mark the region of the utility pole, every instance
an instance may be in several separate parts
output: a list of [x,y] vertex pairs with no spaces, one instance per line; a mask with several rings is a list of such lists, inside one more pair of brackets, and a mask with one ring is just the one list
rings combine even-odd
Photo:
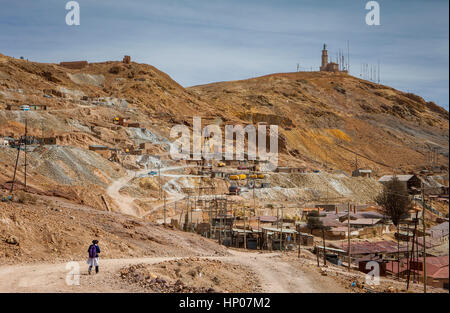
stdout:
[[280,228],[280,222],[279,213],[279,209],[277,206],[277,218],[278,228]]
[[415,238],[417,230],[418,215],[418,211],[416,211],[416,217],[414,221],[414,227],[412,243],[412,252],[408,261],[408,271],[407,286],[407,290],[409,289],[409,285],[411,273],[411,263],[414,258],[414,250]]
[[222,239],[221,237],[223,224],[222,226],[222,218],[223,214],[221,208],[219,210],[220,217],[219,218],[219,245],[223,244],[222,243]]
[[191,214],[190,214],[191,216],[190,217],[191,221],[190,226],[190,232],[193,232],[193,209],[191,203],[190,198],[188,198],[189,200],[189,205]]
[[253,180],[253,202],[255,214],[256,214],[256,204],[255,191],[256,183],[254,178]]
[[258,216],[258,227],[257,225],[258,233],[258,238],[260,242],[258,246],[259,246],[262,251],[261,242],[261,238],[260,234],[261,236],[260,229],[260,216]]
[[349,39],[347,42],[347,69],[349,75],[350,73],[350,54]]
[[25,111],[25,136],[24,151],[25,155],[24,172],[24,187],[26,192],[27,190],[27,114]]
[[348,217],[347,222],[348,230],[347,234],[348,240],[348,246],[347,250],[348,254],[348,270],[350,273],[351,267],[351,250],[350,227],[350,203],[348,203]]
[[16,175],[18,163],[20,152],[20,148],[21,144],[19,139],[19,145],[17,149],[17,155],[15,165],[14,171],[13,178],[11,186],[10,193],[14,192],[13,191]]
[[212,206],[210,201],[209,206],[209,238],[211,238],[212,232]]
[[317,246],[315,246],[316,255],[317,259],[317,266],[320,267],[319,258],[319,250]]
[[244,249],[247,249],[247,242],[246,237],[247,239],[246,232],[246,209],[244,205]]
[[163,198],[164,200],[164,227],[166,227],[166,196],[165,193]]
[[161,177],[161,166],[162,165],[158,164],[158,173],[159,189],[159,199],[161,199],[162,192]]
[[[41,120],[41,139],[40,146],[42,147],[44,143],[44,131],[43,120]],[[117,147],[117,144],[116,145]]]
[[323,248],[323,252],[324,256],[323,254],[324,265],[326,265],[326,254],[325,239],[325,230],[323,226],[322,227],[322,232]]
[[426,264],[426,220],[425,215],[426,211],[425,194],[424,189],[423,182],[421,183],[422,195],[422,200],[423,208],[422,212],[423,224],[423,271],[424,289],[424,293],[428,292],[427,291],[427,283]]
[[281,208],[281,226],[280,241],[280,251],[282,251],[283,239],[283,208]]

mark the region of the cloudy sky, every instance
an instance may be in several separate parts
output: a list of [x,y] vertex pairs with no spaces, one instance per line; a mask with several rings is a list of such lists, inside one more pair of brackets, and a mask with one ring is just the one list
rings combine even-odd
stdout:
[[133,61],[151,64],[168,74],[185,87],[217,81],[242,79],[271,73],[295,71],[298,63],[305,68],[318,68],[320,64],[320,54],[323,43],[327,43],[330,56],[334,58],[339,49],[346,50],[347,40],[350,44],[351,75],[360,76],[361,63],[381,64],[381,82],[401,90],[413,92],[448,109],[449,99],[449,0],[379,0],[381,26],[368,26],[365,22],[367,0],[112,0],[78,0],[81,10],[81,26],[66,26],[66,0],[0,0],[0,53],[16,57],[23,56],[29,60],[43,62],[55,62],[77,60],[87,60],[91,62],[122,59],[125,54],[131,55]]

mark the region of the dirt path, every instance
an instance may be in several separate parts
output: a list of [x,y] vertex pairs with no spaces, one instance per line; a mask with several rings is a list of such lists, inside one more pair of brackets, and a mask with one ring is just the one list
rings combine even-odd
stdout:
[[[116,273],[123,267],[141,263],[152,264],[179,258],[175,257],[154,257],[152,258],[118,259],[111,259],[101,260],[101,274],[88,276],[86,270],[87,266],[84,261],[79,261],[81,274],[79,286],[71,286],[66,283],[66,277],[70,270],[65,268],[67,263],[55,264],[22,265],[6,266],[0,267],[0,292],[130,292],[129,286],[121,286]],[[278,258],[279,253],[255,253],[230,250],[231,256],[219,257],[203,257],[209,259],[215,259],[251,267],[260,281],[264,292],[291,292],[295,293],[314,292],[344,292],[346,291],[330,278],[323,278],[315,272],[299,270]]]
[[[145,213],[141,212],[134,202],[137,198],[125,195],[120,193],[120,190],[124,187],[129,184],[132,179],[141,175],[148,173],[151,169],[145,169],[139,171],[131,172],[133,171],[128,172],[126,176],[120,178],[114,181],[108,186],[106,191],[109,197],[111,197],[115,203],[118,207],[120,212],[124,214],[131,215],[137,217],[143,217],[147,215],[152,213],[163,206],[163,204],[156,206],[148,212]],[[187,175],[164,174],[164,172],[183,169],[192,166],[174,166],[170,167],[166,167],[160,169],[161,176],[176,177],[183,177]],[[173,202],[178,200],[183,197],[181,195],[178,197],[173,197]],[[151,199],[144,198],[143,200],[150,202]]]
[[254,270],[261,282],[263,292],[278,293],[322,293],[345,292],[345,289],[338,285],[333,279],[323,277],[319,274],[308,269],[300,270],[285,262],[279,259],[280,253],[250,253],[242,251],[229,251],[234,255],[231,257],[222,257],[221,260],[228,260],[231,262],[236,262],[242,265],[246,265]]
[[137,208],[134,203],[135,198],[124,195],[120,193],[120,190],[135,176],[129,173],[128,175],[121,178],[112,182],[108,187],[106,191],[109,197],[111,197],[118,207],[121,213],[134,216],[136,217],[139,216]]

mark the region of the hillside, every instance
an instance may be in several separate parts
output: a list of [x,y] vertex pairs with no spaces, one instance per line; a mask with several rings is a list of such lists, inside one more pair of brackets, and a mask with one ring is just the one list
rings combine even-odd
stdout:
[[426,144],[431,144],[439,147],[441,152],[438,163],[448,165],[448,111],[431,102],[427,102],[419,96],[399,91],[389,87],[362,80],[343,73],[307,72],[298,73],[276,74],[245,80],[210,84],[189,88],[221,113],[238,118],[243,121],[256,123],[263,122],[279,125],[286,142],[285,153],[293,157],[288,160],[308,166],[319,166],[327,163],[335,169],[352,170],[355,165],[355,153],[359,153],[358,166],[371,168],[381,172],[392,172],[392,168],[406,171],[415,170],[427,164]]
[[[340,73],[305,72],[270,75],[246,80],[219,83],[183,88],[166,74],[147,64],[115,62],[92,63],[81,69],[71,69],[55,64],[30,62],[0,55],[0,135],[18,138],[24,134],[26,116],[28,125],[28,134],[37,137],[55,137],[58,144],[33,147],[28,154],[28,185],[35,192],[45,195],[54,195],[105,210],[102,194],[114,211],[139,212],[161,208],[162,202],[148,203],[149,199],[157,200],[159,181],[152,177],[131,179],[137,174],[128,170],[140,170],[139,175],[147,173],[146,169],[159,166],[177,166],[177,174],[163,173],[163,192],[173,201],[183,198],[182,188],[192,188],[201,184],[198,178],[189,175],[192,171],[183,163],[172,162],[167,157],[171,139],[169,135],[172,126],[182,124],[192,127],[192,116],[202,116],[204,126],[210,123],[223,125],[265,122],[279,126],[280,165],[303,166],[310,172],[318,169],[336,174],[336,187],[318,181],[329,182],[326,175],[315,180],[306,179],[284,186],[276,175],[271,180],[280,190],[267,190],[256,195],[262,199],[283,200],[293,192],[300,193],[305,201],[313,201],[316,194],[331,196],[336,198],[353,197],[355,201],[370,201],[380,188],[372,179],[361,184],[374,192],[363,195],[356,186],[343,193],[338,186],[348,185],[340,171],[354,170],[357,156],[358,167],[374,169],[375,177],[386,173],[416,171],[429,164],[427,144],[440,148],[436,165],[448,168],[448,111],[415,95],[406,93]],[[14,172],[16,149],[0,149],[0,186],[7,190]],[[118,160],[109,160],[88,149],[89,145],[103,145],[120,150]],[[48,110],[32,110],[26,113],[17,108],[24,104],[46,105]],[[148,151],[141,156],[123,152],[138,147],[143,143],[147,144]],[[209,182],[217,187],[215,192],[222,193],[227,190],[227,185],[221,178]],[[123,127],[114,122],[114,117],[121,117],[139,125],[135,127]],[[20,166],[17,176],[17,188],[22,188],[23,170]],[[141,209],[132,208],[140,197]],[[16,109],[8,110],[14,104]]]
[[[389,87],[369,82],[344,74],[305,72],[272,75],[240,81],[217,83],[184,89],[166,74],[147,64],[114,62],[94,63],[80,70],[68,69],[55,64],[36,63],[0,56],[0,109],[7,104],[47,104],[51,109],[30,122],[30,134],[39,135],[43,132],[38,119],[44,119],[44,131],[46,135],[62,135],[67,144],[84,147],[101,142],[112,143],[113,136],[128,141],[129,134],[120,130],[115,133],[101,128],[101,139],[87,128],[94,126],[105,127],[111,126],[113,117],[124,115],[167,138],[170,127],[175,124],[192,125],[192,116],[202,116],[210,119],[220,117],[223,124],[261,122],[279,125],[282,135],[282,161],[303,164],[309,167],[320,167],[326,163],[336,169],[351,170],[356,162],[354,152],[360,153],[359,165],[390,172],[394,168],[409,170],[426,165],[426,143],[433,144],[441,148],[438,164],[448,164],[448,111],[415,95],[398,91]],[[20,112],[1,112],[0,121],[2,125],[0,135],[16,135],[24,130],[20,117]],[[93,105],[99,99],[108,105]],[[127,109],[122,107],[125,98]]]
[[[323,243],[324,238],[308,237],[309,243],[295,247],[290,234],[283,253],[274,247],[274,227],[287,224],[289,234],[306,222],[306,214],[313,208],[328,207],[336,223],[341,223],[337,214],[354,203],[354,215],[367,209],[371,220],[378,220],[374,199],[383,188],[377,177],[385,173],[420,171],[433,164],[441,170],[426,178],[429,186],[448,186],[449,118],[447,111],[417,96],[340,73],[302,72],[270,75],[251,79],[184,88],[164,73],[150,65],[112,61],[88,64],[80,69],[16,59],[0,55],[0,264],[0,291],[35,292],[86,292],[124,292],[369,292],[360,282],[365,281],[365,274],[333,265],[320,266],[312,248]],[[265,123],[279,126],[280,166],[295,167],[283,172],[270,172],[240,164],[202,164],[172,160],[169,151],[173,141],[169,134],[174,125],[185,125],[192,130],[194,116],[202,117],[202,126]],[[99,275],[79,275],[83,288],[66,283],[68,261],[76,261],[85,272],[86,249],[93,238],[99,239],[101,248],[101,270]],[[243,226],[251,228],[245,234],[266,234],[260,252],[240,244]],[[428,227],[437,225],[449,210],[434,196],[436,204],[430,201],[436,212],[426,212]],[[383,277],[381,285],[371,291],[405,291],[402,282]],[[357,240],[369,241],[375,238],[392,240],[395,234],[372,232],[357,234]],[[372,177],[353,177],[350,173],[356,167],[373,169]],[[30,141],[25,149],[19,142],[26,130]],[[432,164],[429,152],[434,146],[437,154]],[[333,234],[327,241],[344,242]],[[247,239],[256,244],[264,235]],[[366,213],[358,222],[367,223]],[[226,213],[227,224],[221,223]],[[410,288],[417,292],[419,284]]]

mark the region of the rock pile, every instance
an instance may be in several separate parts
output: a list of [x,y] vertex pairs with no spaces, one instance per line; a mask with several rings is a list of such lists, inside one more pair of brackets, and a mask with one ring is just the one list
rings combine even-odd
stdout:
[[151,272],[147,269],[146,265],[142,264],[138,264],[127,268],[122,269],[120,272],[120,277],[125,280],[129,283],[133,284],[137,284],[145,289],[149,289],[153,292],[158,293],[213,293],[217,291],[213,288],[209,287],[199,287],[189,286],[185,284],[179,279],[175,282],[170,282],[158,276]]

